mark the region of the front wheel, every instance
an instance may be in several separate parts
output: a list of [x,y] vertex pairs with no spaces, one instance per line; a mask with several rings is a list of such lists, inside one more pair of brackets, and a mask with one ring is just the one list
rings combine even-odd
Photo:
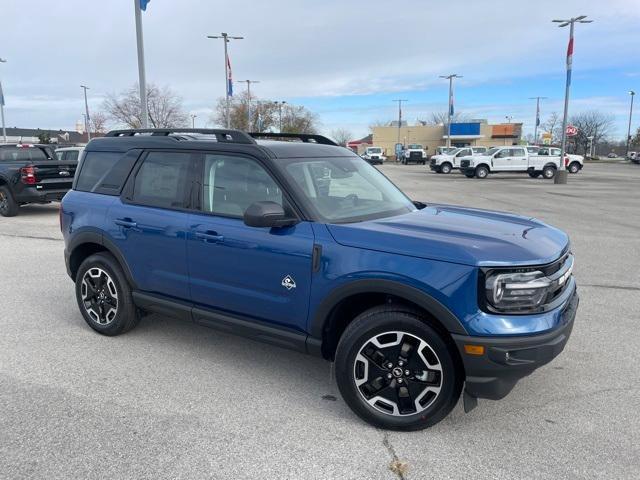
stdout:
[[448,174],[452,171],[452,167],[450,163],[445,163],[441,165],[440,170],[443,174]]
[[356,414],[372,425],[383,428],[401,430],[419,430],[434,425],[447,416],[455,405],[461,393],[463,378],[457,360],[455,347],[445,341],[418,313],[401,306],[386,305],[368,310],[357,317],[346,329],[339,342],[335,360],[335,369],[338,386],[345,401]]
[[487,167],[481,165],[476,168],[475,173],[476,177],[480,179],[483,179],[487,177],[489,173],[489,171]]

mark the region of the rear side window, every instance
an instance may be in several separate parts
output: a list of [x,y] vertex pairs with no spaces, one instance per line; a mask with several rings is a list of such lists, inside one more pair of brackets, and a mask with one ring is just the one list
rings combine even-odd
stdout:
[[96,187],[100,186],[111,169],[122,156],[122,153],[106,152],[88,152],[83,159],[80,172],[78,176],[75,188],[76,190],[89,192],[93,191]]
[[186,208],[187,187],[191,169],[192,157],[191,153],[169,152],[150,152],[143,162],[136,175],[131,200],[137,204],[163,208]]

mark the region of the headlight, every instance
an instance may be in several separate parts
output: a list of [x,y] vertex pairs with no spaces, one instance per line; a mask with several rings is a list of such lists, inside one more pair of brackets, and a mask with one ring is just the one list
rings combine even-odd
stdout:
[[485,279],[486,301],[493,309],[499,312],[509,312],[516,313],[536,309],[541,306],[554,286],[554,282],[541,271],[536,271],[503,273],[499,271],[491,273]]

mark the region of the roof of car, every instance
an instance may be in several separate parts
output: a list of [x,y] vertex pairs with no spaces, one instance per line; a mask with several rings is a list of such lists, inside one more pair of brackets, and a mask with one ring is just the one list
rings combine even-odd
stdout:
[[[86,151],[100,151],[123,152],[133,149],[144,149],[163,148],[197,150],[218,150],[222,147],[233,151],[249,153],[257,148],[267,155],[272,158],[301,158],[358,156],[350,150],[337,145],[329,139],[318,135],[296,134],[249,134],[236,130],[204,130],[182,129],[178,130],[162,129],[154,130],[125,130],[109,132],[105,137],[95,138],[86,147]],[[261,138],[274,138],[265,140]]]

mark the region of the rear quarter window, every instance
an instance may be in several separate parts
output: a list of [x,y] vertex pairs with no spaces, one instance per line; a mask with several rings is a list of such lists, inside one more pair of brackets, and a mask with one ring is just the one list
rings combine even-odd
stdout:
[[[119,160],[123,157],[123,153],[107,152],[87,152],[81,164],[80,171],[77,177],[75,188],[76,190],[88,192],[94,191],[95,188],[101,186],[108,174]],[[126,178],[120,182],[120,187]]]

